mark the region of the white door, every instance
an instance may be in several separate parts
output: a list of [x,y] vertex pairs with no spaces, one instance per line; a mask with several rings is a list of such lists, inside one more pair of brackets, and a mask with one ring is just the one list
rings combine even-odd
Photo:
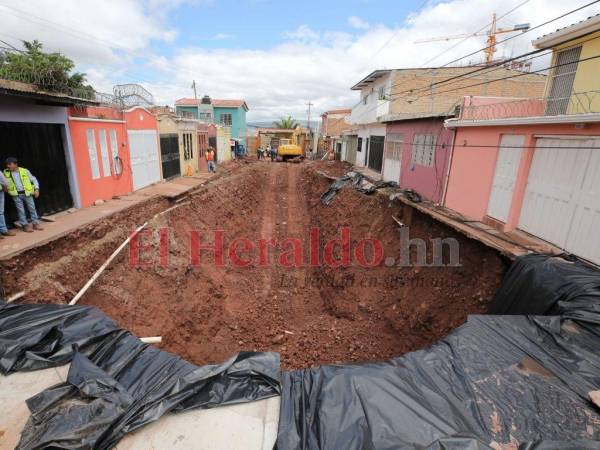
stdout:
[[156,130],[134,130],[128,132],[128,136],[130,152],[133,183],[133,189],[137,190],[160,180],[160,172],[158,152],[158,139]]
[[503,135],[501,141],[497,159],[494,177],[487,212],[488,216],[492,217],[505,223],[507,222],[519,166],[524,142],[526,136],[520,135]]
[[400,183],[401,162],[402,156],[403,138],[403,134],[388,134],[386,138],[387,140],[385,147],[385,155],[383,167],[383,180],[388,181],[392,181]]
[[600,138],[544,138],[537,141],[519,225],[524,230],[540,237],[570,252],[596,263],[600,263],[600,235],[597,231],[600,227]]

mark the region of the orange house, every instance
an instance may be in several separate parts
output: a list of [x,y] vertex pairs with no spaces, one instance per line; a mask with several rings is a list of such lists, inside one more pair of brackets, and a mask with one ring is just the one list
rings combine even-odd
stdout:
[[72,107],[69,112],[69,125],[79,188],[82,207],[92,206],[97,200],[109,200],[115,196],[127,194],[132,191],[132,184],[131,163],[125,122],[120,111],[107,107],[88,107],[82,108]]

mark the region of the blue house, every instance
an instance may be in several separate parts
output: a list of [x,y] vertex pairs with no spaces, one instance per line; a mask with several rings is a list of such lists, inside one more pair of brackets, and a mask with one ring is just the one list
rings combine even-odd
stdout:
[[246,145],[247,126],[246,121],[246,114],[248,110],[248,106],[244,100],[234,100],[210,99],[207,95],[202,99],[197,99],[185,98],[177,100],[175,103],[176,112],[178,115],[196,118],[203,121],[229,127],[231,127],[231,138],[238,140],[241,144]]

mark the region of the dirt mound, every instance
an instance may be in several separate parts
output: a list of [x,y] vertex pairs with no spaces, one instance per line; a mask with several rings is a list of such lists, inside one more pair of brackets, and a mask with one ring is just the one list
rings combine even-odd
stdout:
[[[504,270],[504,263],[496,253],[415,212],[410,213],[380,194],[368,197],[347,187],[326,207],[317,200],[330,182],[315,172],[320,170],[337,176],[347,172],[347,165],[325,162],[294,164],[262,162],[234,163],[238,168],[192,196],[189,202],[152,222],[152,232],[141,237],[139,259],[134,252],[122,255],[86,294],[80,303],[97,306],[138,336],[163,335],[163,347],[199,365],[219,361],[240,350],[280,351],[284,370],[320,364],[385,358],[428,345],[464,321],[468,314],[484,312]],[[354,255],[365,239],[378,239],[386,258],[401,251],[399,229],[392,214],[410,224],[410,236],[424,239],[454,237],[460,244],[460,267],[388,267],[383,259],[374,267],[366,267],[355,259],[346,267],[332,267],[324,263],[327,241],[340,238],[343,226],[349,230],[349,243]],[[107,229],[110,245],[96,246],[92,228],[86,234],[40,257],[38,277],[47,276],[46,285],[38,289],[40,296],[62,301],[79,288],[124,236]],[[318,229],[319,264],[312,264],[311,236]],[[219,246],[222,238],[223,265],[214,250],[197,251],[199,246]],[[368,262],[378,255],[366,244],[360,257]],[[10,281],[16,284],[16,269],[26,261],[13,262]],[[332,246],[331,258],[340,259],[342,246]],[[151,213],[147,207],[136,219]],[[53,281],[66,288],[65,294]]]

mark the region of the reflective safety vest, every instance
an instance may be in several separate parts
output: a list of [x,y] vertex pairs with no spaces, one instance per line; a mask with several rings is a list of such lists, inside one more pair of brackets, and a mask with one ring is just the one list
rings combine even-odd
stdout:
[[[26,196],[31,196],[34,192],[35,188],[29,177],[27,169],[19,167],[18,169],[22,185]],[[4,174],[8,182],[8,194],[16,197],[18,194],[17,188],[13,178],[12,172],[9,169],[4,170]]]

